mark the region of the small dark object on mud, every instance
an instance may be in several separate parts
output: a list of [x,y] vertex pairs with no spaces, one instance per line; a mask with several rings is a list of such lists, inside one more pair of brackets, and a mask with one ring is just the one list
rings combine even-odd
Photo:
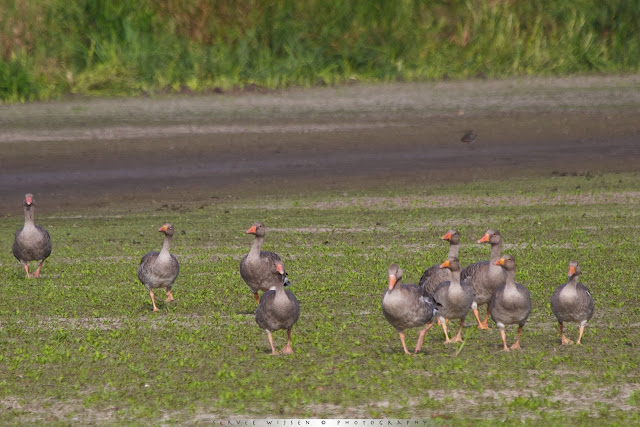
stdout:
[[465,143],[470,144],[476,141],[478,135],[472,130],[468,130],[463,136],[460,140],[461,142]]

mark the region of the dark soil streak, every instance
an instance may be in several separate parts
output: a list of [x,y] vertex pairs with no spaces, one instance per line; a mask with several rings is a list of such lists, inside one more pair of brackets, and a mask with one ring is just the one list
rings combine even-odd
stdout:
[[[159,106],[167,100],[102,100],[76,101],[71,107],[63,102],[54,114],[52,104],[19,106],[22,115],[13,117],[7,106],[0,109],[0,214],[10,213],[26,192],[35,192],[44,207],[67,207],[81,198],[83,203],[161,200],[165,202],[196,200],[215,194],[243,195],[257,186],[270,193],[333,189],[347,190],[405,185],[425,185],[436,182],[464,182],[480,179],[498,179],[525,174],[562,174],[607,171],[634,171],[640,163],[640,97],[626,95],[623,105],[616,105],[616,98],[590,98],[592,104],[566,107],[557,93],[545,100],[536,91],[519,90],[507,95],[517,82],[477,83],[474,94],[465,101],[473,112],[451,111],[450,105],[441,110],[426,101],[421,104],[409,93],[417,89],[442,95],[437,86],[393,85],[397,97],[375,97],[377,87],[359,88],[360,99],[334,98],[336,89],[314,90],[319,105],[302,103],[300,92],[253,95],[236,99],[209,97],[179,98],[179,103],[193,115],[178,114],[168,124],[166,114]],[[254,114],[245,111],[236,117],[208,117],[207,112],[239,109],[238,104],[251,105],[252,99],[257,107]],[[575,92],[584,93],[584,87],[573,89],[563,80],[554,89],[576,100]],[[466,129],[474,129],[480,136],[470,145],[459,142]],[[593,80],[595,93],[608,84],[620,90],[621,83]],[[91,112],[81,126],[74,112],[84,108]],[[297,104],[309,112],[303,117],[294,111]],[[469,82],[460,82],[457,87],[472,91]],[[33,131],[28,126],[30,113],[34,123]]]

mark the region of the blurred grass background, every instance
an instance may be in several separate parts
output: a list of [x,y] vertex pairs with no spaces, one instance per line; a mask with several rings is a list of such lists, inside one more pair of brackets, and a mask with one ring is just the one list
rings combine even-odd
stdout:
[[265,0],[142,0],[134,2],[115,0],[0,0],[0,101],[11,102],[54,99],[68,94],[91,95],[130,95],[323,85],[339,84],[351,81],[383,82],[482,77],[496,78],[519,75],[561,75],[577,73],[614,73],[637,72],[640,64],[640,40],[636,31],[640,16],[639,1],[555,0],[529,1],[522,0],[436,1],[406,0],[375,2],[364,0]]

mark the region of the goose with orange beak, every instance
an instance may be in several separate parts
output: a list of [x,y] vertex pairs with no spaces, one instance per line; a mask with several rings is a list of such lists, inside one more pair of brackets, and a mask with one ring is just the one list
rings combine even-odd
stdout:
[[139,265],[137,274],[140,281],[148,289],[154,312],[159,310],[156,305],[154,296],[153,289],[162,288],[166,289],[166,296],[165,303],[174,300],[171,290],[174,283],[179,273],[179,264],[177,258],[169,252],[170,244],[172,238],[174,234],[174,228],[172,224],[166,223],[157,230],[165,235],[162,248],[160,252],[153,251],[148,253],[143,256]]
[[587,287],[578,281],[581,272],[580,267],[577,261],[570,261],[568,273],[568,281],[555,289],[550,300],[551,308],[559,323],[559,327],[561,335],[561,344],[566,345],[573,344],[573,341],[567,338],[564,333],[564,322],[575,322],[580,324],[579,335],[576,344],[580,345],[585,326],[592,316],[594,311],[594,301]]
[[[419,285],[421,287],[426,291],[428,295],[432,297],[436,289],[440,283],[451,280],[451,273],[449,269],[440,268],[440,264],[434,264],[434,265],[425,270],[420,280]],[[457,257],[458,255],[460,243],[460,233],[455,229],[450,229],[446,234],[441,237],[441,240],[449,241],[449,247],[448,258]]]
[[[23,265],[27,278],[38,278],[45,259],[50,256],[52,249],[52,244],[50,236],[46,229],[34,223],[35,200],[32,193],[25,194],[24,205],[24,215],[25,217],[24,226],[15,232],[12,250],[15,257]],[[36,270],[32,276],[29,272],[28,263],[32,261],[40,261]]]
[[426,332],[433,326],[434,309],[434,305],[431,299],[422,288],[413,284],[401,284],[403,272],[397,264],[393,263],[388,270],[388,288],[383,297],[382,302],[382,312],[389,323],[395,328],[399,335],[402,343],[403,349],[406,354],[410,354],[407,348],[405,340],[404,330],[416,327],[427,326],[420,331],[414,353],[418,353],[422,346]]
[[[439,265],[439,268],[451,271],[451,280],[439,284],[434,293],[433,298],[438,316],[445,335],[445,343],[458,342],[462,342],[462,332],[465,318],[471,309],[474,301],[474,295],[470,286],[465,282],[460,282],[460,272],[461,270],[458,258],[454,257],[450,257],[446,261]],[[459,319],[460,323],[459,329],[457,334],[453,339],[449,339],[446,323],[448,319]]]
[[[288,290],[284,289],[285,270],[281,261],[272,262],[270,271],[273,276],[273,281],[275,284],[275,288],[264,293],[261,298],[255,314],[255,319],[258,325],[266,331],[273,355],[280,354],[293,354],[293,349],[291,343],[291,339],[292,327],[297,321],[300,315],[300,306],[294,294]],[[284,329],[287,331],[287,344],[277,353],[273,341],[272,332]]]
[[[491,245],[491,253],[489,261],[477,262],[466,267],[461,273],[461,280],[466,281],[473,290],[475,298],[475,303],[472,309],[478,324],[478,329],[489,329],[488,323],[489,313],[489,303],[495,290],[500,286],[505,284],[505,271],[495,263],[501,257],[502,243],[502,238],[499,230],[489,229],[477,243],[487,243]],[[478,307],[487,304],[487,312],[483,321],[480,320]]]
[[[265,225],[261,222],[255,222],[246,232],[246,234],[253,234],[255,238],[248,254],[243,257],[240,263],[240,274],[252,293],[257,305],[260,301],[258,291],[266,292],[271,289],[275,289],[278,281],[272,272],[272,266],[274,262],[279,262],[284,265],[280,256],[274,252],[261,250],[264,240],[266,232]],[[285,271],[284,276],[284,283],[286,287],[289,283]]]
[[[494,263],[504,269],[506,273],[506,283],[496,289],[489,305],[489,310],[492,318],[500,330],[504,351],[508,351],[511,349],[520,349],[520,341],[523,328],[530,314],[532,306],[530,294],[526,287],[521,284],[515,282],[516,262],[514,257],[510,255],[504,255]],[[505,326],[513,324],[518,324],[517,338],[514,344],[509,348],[506,343],[506,337]]]

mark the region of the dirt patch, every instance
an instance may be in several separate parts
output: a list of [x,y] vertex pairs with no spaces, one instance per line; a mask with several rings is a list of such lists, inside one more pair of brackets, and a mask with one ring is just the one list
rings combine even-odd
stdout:
[[[19,213],[23,194],[33,191],[42,209],[80,210],[86,206],[140,205],[195,202],[212,203],[227,197],[254,197],[329,190],[389,189],[406,186],[427,188],[432,183],[468,182],[480,179],[504,179],[521,175],[593,173],[600,171],[635,171],[640,163],[640,78],[636,76],[560,79],[533,79],[405,84],[300,90],[238,96],[204,96],[122,100],[92,100],[0,106],[0,214]],[[479,136],[472,145],[459,141],[467,129],[474,129]],[[424,201],[445,206],[456,202],[436,199]]]

